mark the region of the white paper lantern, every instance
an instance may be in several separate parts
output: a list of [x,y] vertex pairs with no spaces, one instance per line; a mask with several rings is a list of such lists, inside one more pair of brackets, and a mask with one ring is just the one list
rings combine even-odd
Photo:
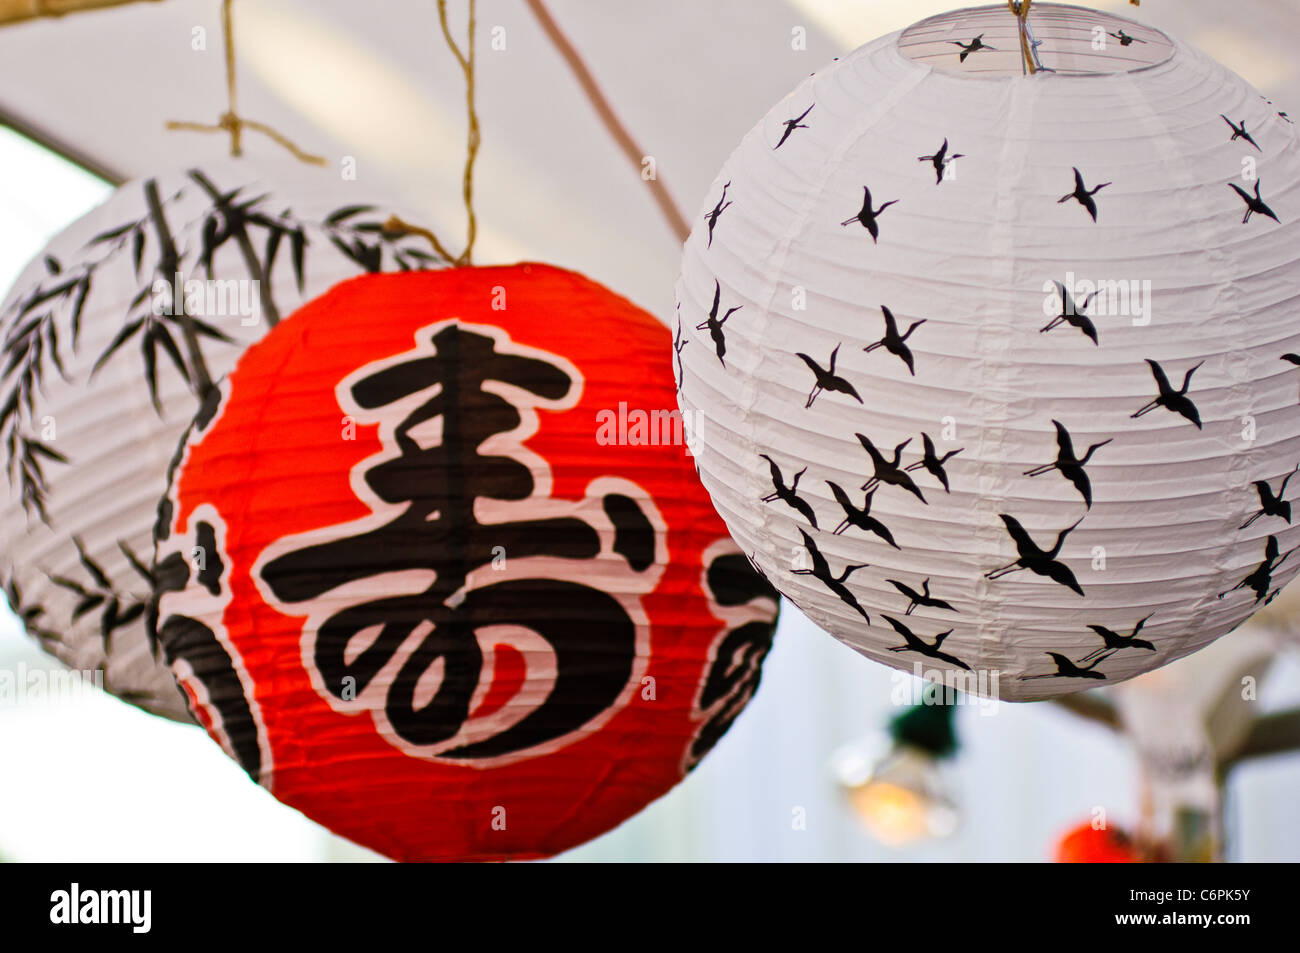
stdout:
[[1001,5],[943,15],[864,46],[803,83],[748,133],[712,186],[679,276],[679,389],[702,479],[733,535],[769,579],[822,627],[866,656],[899,668],[961,675],[969,691],[1026,701],[1123,680],[1194,651],[1238,625],[1300,570],[1300,537],[1288,511],[1286,478],[1300,463],[1299,357],[1300,345],[1300,155],[1295,127],[1250,85],[1202,53],[1128,20],[1077,8],[1035,4],[1030,19],[1046,72],[1022,76],[1017,20]]
[[[168,484],[168,468],[198,407],[200,362],[213,382],[227,374],[248,344],[261,338],[277,320],[346,278],[371,270],[429,267],[428,250],[418,238],[398,240],[379,231],[392,210],[359,184],[298,164],[224,160],[128,183],[53,239],[20,276],[0,312],[5,360],[0,378],[0,445],[10,489],[0,513],[0,569],[13,608],[46,648],[75,670],[103,669],[106,689],[155,713],[189,722],[187,707],[144,623],[153,553],[152,531]],[[178,314],[166,312],[179,290],[196,323],[197,363]]]

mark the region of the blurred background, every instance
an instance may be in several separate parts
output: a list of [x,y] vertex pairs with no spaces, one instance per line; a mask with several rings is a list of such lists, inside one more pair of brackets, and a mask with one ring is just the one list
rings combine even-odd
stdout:
[[[1104,811],[1114,825],[1136,825],[1147,799],[1133,743],[1115,728],[1052,704],[957,707],[959,750],[941,766],[954,823],[947,834],[889,846],[867,830],[843,787],[846,744],[857,761],[873,764],[889,750],[888,721],[899,713],[897,677],[822,634],[787,603],[757,697],[707,760],[677,789],[622,826],[561,860],[775,860],[1048,861],[1061,834]],[[103,199],[117,180],[224,154],[225,138],[164,131],[165,119],[209,120],[225,107],[217,0],[164,0],[0,27],[0,285],[6,286],[49,237]],[[0,703],[0,859],[19,861],[236,860],[378,860],[307,820],[255,785],[196,727],[172,724],[100,694],[73,701]],[[745,132],[796,83],[837,55],[924,17],[960,6],[948,0],[672,0],[646,3],[551,0],[549,7],[693,225],[713,176]],[[310,152],[355,159],[361,181],[392,192],[452,236],[461,221],[459,186],[464,137],[462,78],[441,43],[433,0],[241,0],[236,5],[241,113],[268,123]],[[480,0],[478,98],[483,140],[477,175],[480,262],[542,260],[582,271],[668,321],[679,247],[642,181],[618,150],[524,4],[514,0]],[[1291,48],[1300,33],[1300,0],[1114,0],[1094,5],[1139,19],[1206,50],[1251,81],[1285,110],[1300,114],[1300,70]],[[1247,760],[1227,778],[1224,820],[1230,861],[1300,861],[1300,754],[1281,754]],[[1300,706],[1300,665],[1286,601],[1280,601],[1264,651],[1274,660],[1251,707],[1258,714]],[[14,615],[0,608],[0,668],[55,666],[24,636]],[[1198,656],[1182,663],[1202,682],[1223,667]],[[34,143],[23,130],[82,160],[80,166]],[[273,144],[252,136],[247,151],[277,157]],[[196,26],[210,34],[206,52],[191,49]],[[489,50],[489,35],[499,26],[505,49]],[[806,31],[806,49],[791,48],[796,27]],[[1223,639],[1225,655],[1251,632]]]

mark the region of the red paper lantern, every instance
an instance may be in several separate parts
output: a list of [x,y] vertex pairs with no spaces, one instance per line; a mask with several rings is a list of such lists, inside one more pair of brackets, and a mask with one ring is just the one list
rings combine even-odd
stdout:
[[1121,830],[1109,828],[1097,829],[1087,822],[1063,835],[1057,846],[1054,860],[1058,863],[1142,863],[1142,859],[1134,848],[1131,839]]
[[196,716],[216,740],[278,798],[343,835],[397,859],[499,859],[547,856],[605,832],[671,788],[721,736],[755,691],[776,615],[775,595],[731,541],[699,483],[676,417],[669,332],[651,316],[579,274],[535,264],[363,277],[336,286],[249,347],[226,382],[215,418],[187,441],[160,516],[154,624]]

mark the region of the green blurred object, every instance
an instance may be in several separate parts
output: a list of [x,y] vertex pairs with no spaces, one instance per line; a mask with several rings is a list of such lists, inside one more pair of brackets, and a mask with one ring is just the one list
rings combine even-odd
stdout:
[[949,757],[956,752],[958,745],[953,723],[953,716],[956,705],[955,700],[919,704],[912,706],[889,721],[888,730],[895,743],[919,749],[939,758]]

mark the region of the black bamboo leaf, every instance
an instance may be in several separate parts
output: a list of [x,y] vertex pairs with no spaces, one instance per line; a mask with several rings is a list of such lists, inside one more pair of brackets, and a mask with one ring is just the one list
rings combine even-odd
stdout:
[[85,303],[91,288],[91,274],[87,273],[79,283],[77,293],[73,302],[70,323],[72,335],[72,348],[75,353],[78,343],[82,315]]
[[137,278],[139,277],[145,245],[145,233],[143,227],[138,227],[134,230],[133,243],[133,256],[134,272]]
[[88,591],[79,583],[66,577],[59,575],[49,575],[50,581],[59,587],[84,597],[89,595]]
[[92,369],[91,374],[92,377],[120,347],[143,326],[145,318],[141,317],[126,324],[114,338],[108,347],[99,357]]
[[118,614],[119,604],[118,599],[115,597],[108,600],[100,620],[101,635],[105,654],[109,654],[112,631],[118,626]]
[[87,247],[112,241],[121,237],[139,224],[138,222],[130,222],[124,225],[108,230],[97,235],[87,243]]
[[151,332],[163,348],[182,377],[189,383],[190,377],[187,367],[175,342],[167,328],[162,324],[156,324],[152,327]]
[[35,415],[34,406],[34,394],[37,388],[29,384],[21,388],[20,395],[21,403],[25,406],[29,418]]
[[238,204],[236,208],[247,217],[251,210],[260,203],[267,198],[269,193],[264,193],[252,199],[248,199]]
[[51,255],[47,254],[44,259],[45,266],[50,274],[58,274],[62,271],[62,267],[57,259]]
[[31,340],[25,338],[9,346],[9,354],[3,372],[0,372],[0,376],[7,377],[25,360],[31,348]]
[[26,319],[22,324],[17,324],[8,335],[6,341],[6,345],[9,346],[19,339],[29,337],[32,332],[40,323],[42,319],[41,315]]
[[[44,367],[41,360],[44,350],[43,339],[38,335],[34,335],[31,339],[31,347],[28,361],[32,379],[36,385],[37,390],[43,386]],[[33,410],[30,403],[28,403],[29,411]],[[29,397],[30,391],[34,388],[29,388]]]
[[27,447],[35,454],[38,454],[59,463],[68,463],[68,458],[62,453],[37,440],[28,438],[26,442]]
[[129,624],[142,616],[146,606],[142,603],[136,603],[117,613],[115,628],[120,628]]
[[139,306],[150,296],[153,291],[152,285],[147,284],[140,289],[129,303],[127,310],[128,315]]
[[143,563],[123,541],[119,540],[117,546],[132,567],[144,580],[152,585],[155,581],[155,574],[147,567]]
[[265,280],[269,280],[272,273],[274,262],[284,234],[284,228],[272,224],[268,229],[262,272]]
[[371,247],[358,239],[357,246],[360,260],[363,267],[368,273],[377,273],[382,271],[383,248],[381,244],[377,243]]
[[200,319],[191,317],[191,321],[197,334],[226,343],[233,343],[233,339],[223,332],[211,324]]
[[304,254],[307,243],[307,239],[304,230],[300,227],[291,235],[291,245],[293,265],[297,287],[300,294],[304,291]]
[[73,536],[73,540],[79,556],[79,560],[95,582],[102,590],[111,591],[111,583],[102,569],[86,552],[83,544],[79,537]]
[[66,279],[41,292],[36,301],[42,304],[57,298],[65,296],[71,288],[75,287],[77,279],[73,278]]
[[74,622],[78,620],[87,613],[104,603],[106,597],[102,594],[90,594],[81,600],[74,609],[71,617]]
[[355,263],[358,263],[354,249],[337,236],[330,236],[331,243],[344,255]]
[[205,272],[209,278],[213,277],[212,264],[213,254],[220,243],[218,239],[219,227],[216,214],[209,216],[205,221],[202,229],[201,248],[198,264]]
[[60,376],[67,382],[68,378],[60,357],[58,346],[57,325],[54,320],[49,320],[45,325],[47,341],[49,348],[50,357]]
[[[0,409],[0,427],[5,426],[15,414],[18,408],[18,393],[16,389],[9,397]],[[13,456],[11,451],[10,456]]]
[[374,211],[374,207],[366,205],[354,205],[340,208],[332,213],[324,220],[326,225],[335,225],[340,223],[351,217],[361,213]]
[[69,288],[75,285],[76,281],[74,279],[59,283],[48,289],[38,290],[23,302],[22,306],[17,316],[20,319],[30,314],[37,308],[54,299],[64,295]]
[[141,346],[145,369],[145,378],[149,389],[151,401],[157,413],[161,414],[161,406],[157,389],[157,377],[156,356],[157,336],[156,338],[157,324],[150,323],[149,327],[142,336]]

